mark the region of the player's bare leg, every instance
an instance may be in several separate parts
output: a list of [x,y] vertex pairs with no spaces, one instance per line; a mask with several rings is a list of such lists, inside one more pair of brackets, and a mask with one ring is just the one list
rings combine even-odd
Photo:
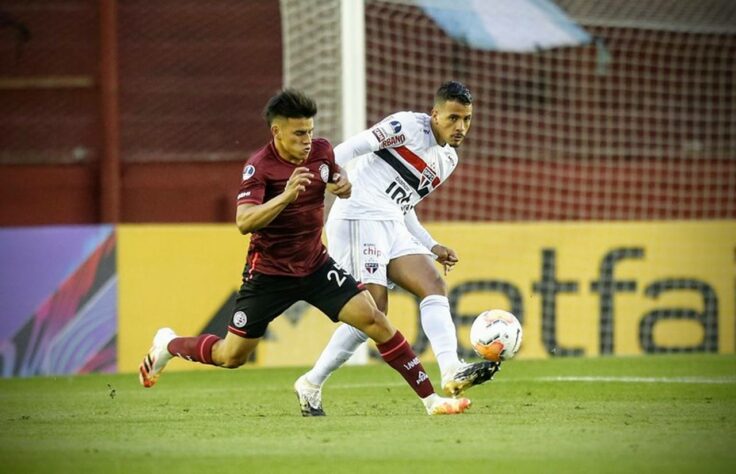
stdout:
[[169,328],[162,328],[156,334],[151,348],[145,357],[139,368],[139,380],[144,387],[150,388],[155,384],[169,361],[174,357],[178,357],[191,361],[227,368],[235,368],[244,364],[255,349],[260,339],[249,339],[230,333],[223,339],[211,334],[205,334],[194,337],[179,337]]
[[389,279],[421,299],[420,310],[422,328],[429,340],[442,374],[442,387],[445,392],[454,396],[461,395],[466,389],[490,380],[498,369],[497,363],[487,361],[469,364],[459,359],[458,354],[456,329],[451,317],[446,285],[434,262],[429,256],[416,254],[395,258],[389,263],[387,271]]
[[232,333],[228,332],[225,338],[214,344],[212,350],[212,358],[213,364],[225,368],[236,368],[244,365],[259,343],[262,338],[245,338]]

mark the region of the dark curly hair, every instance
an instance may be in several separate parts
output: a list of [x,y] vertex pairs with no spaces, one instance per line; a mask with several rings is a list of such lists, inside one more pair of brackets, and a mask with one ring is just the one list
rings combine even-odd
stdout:
[[435,95],[435,103],[439,104],[448,101],[455,101],[464,105],[468,105],[472,104],[472,96],[468,88],[463,83],[456,81],[446,81],[438,89]]

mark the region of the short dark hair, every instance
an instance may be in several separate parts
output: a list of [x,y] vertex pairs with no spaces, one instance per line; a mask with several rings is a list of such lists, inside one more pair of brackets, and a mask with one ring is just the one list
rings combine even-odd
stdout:
[[315,116],[317,112],[317,106],[315,101],[302,92],[294,89],[284,89],[276,95],[270,98],[264,110],[263,115],[269,125],[270,126],[275,117],[292,118],[311,118]]
[[464,105],[468,105],[472,104],[472,96],[468,88],[462,83],[458,81],[446,81],[438,89],[435,95],[435,103],[442,103],[448,101],[455,101]]

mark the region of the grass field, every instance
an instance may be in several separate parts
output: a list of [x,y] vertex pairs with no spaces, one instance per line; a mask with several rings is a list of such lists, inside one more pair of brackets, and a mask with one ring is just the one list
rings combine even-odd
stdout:
[[[736,356],[681,355],[634,358],[564,359],[508,362],[494,381],[467,392],[474,406],[461,416],[429,417],[396,373],[384,365],[343,368],[326,385],[324,400],[327,418],[301,418],[291,386],[301,369],[251,369],[165,373],[154,389],[141,389],[134,375],[100,375],[0,380],[0,473],[52,472],[157,473],[203,472],[234,473],[324,472],[441,473],[479,472],[510,473],[567,472],[736,472]],[[437,381],[436,368],[429,372]]]

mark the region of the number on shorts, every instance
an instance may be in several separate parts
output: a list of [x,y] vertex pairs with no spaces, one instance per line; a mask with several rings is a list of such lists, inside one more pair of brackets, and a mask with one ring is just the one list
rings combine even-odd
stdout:
[[332,269],[327,274],[327,279],[331,281],[333,276],[338,286],[341,287],[345,281],[347,276],[343,275],[339,275],[341,274],[336,270]]

